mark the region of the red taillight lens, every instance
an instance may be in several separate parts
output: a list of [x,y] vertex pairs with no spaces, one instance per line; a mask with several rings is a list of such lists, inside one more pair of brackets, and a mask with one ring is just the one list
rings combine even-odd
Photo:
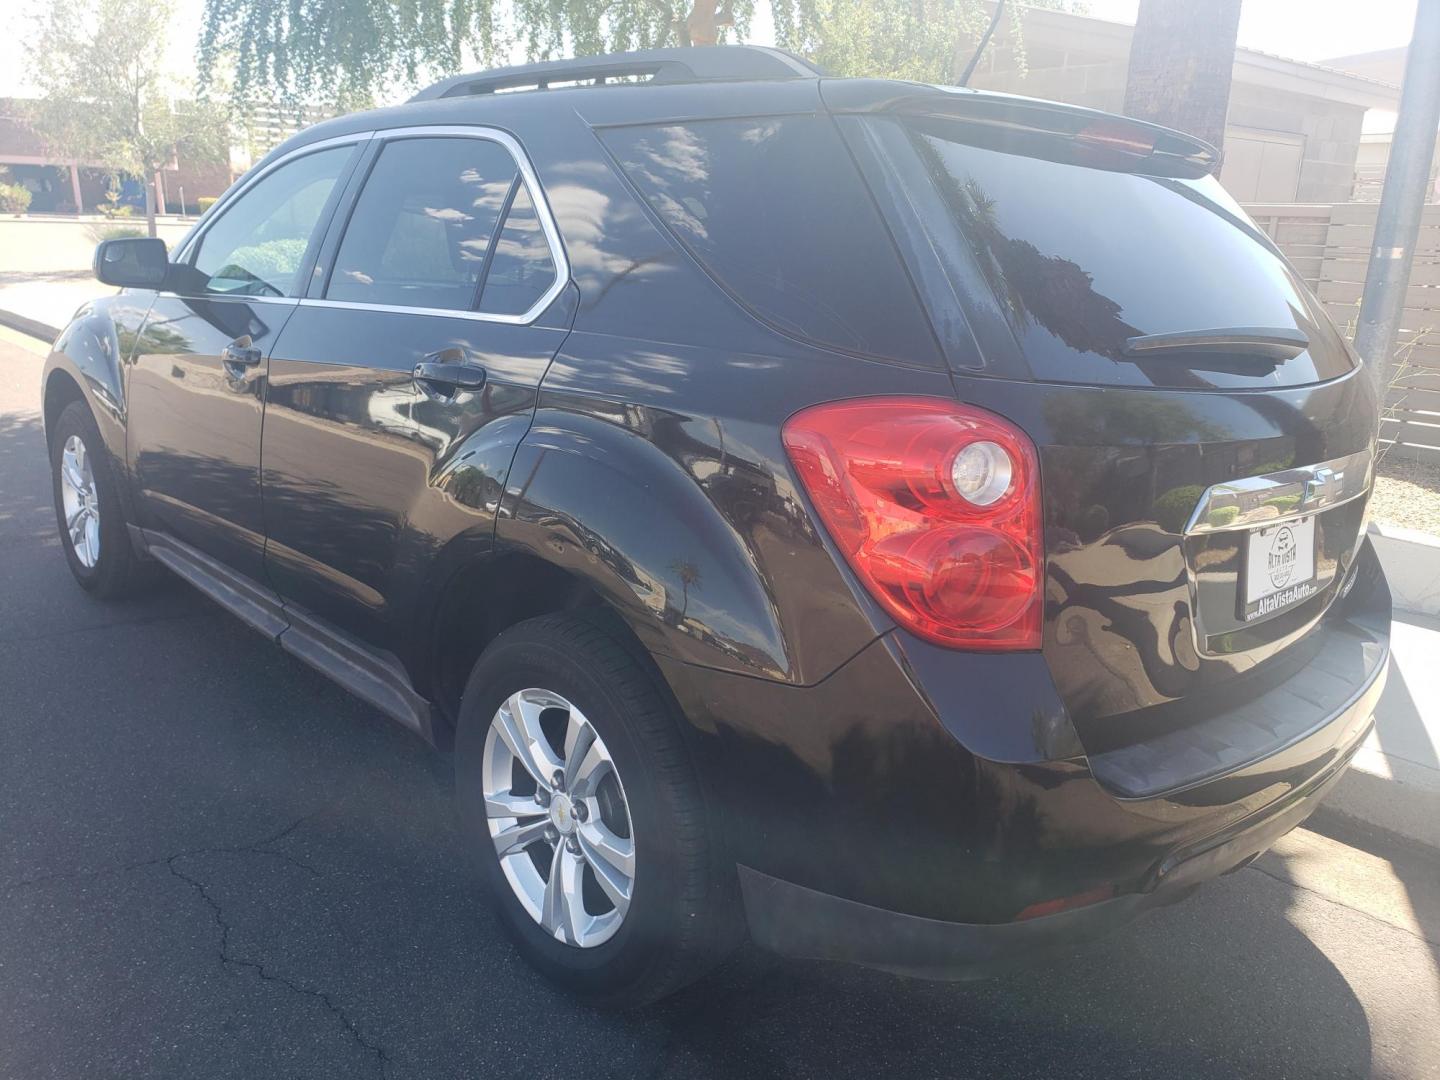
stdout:
[[1033,445],[1023,432],[999,416],[975,407],[926,398],[875,398],[828,403],[799,412],[784,425],[782,440],[825,528],[872,595],[907,629],[937,644],[974,650],[1023,650],[1040,648],[1043,561],[1038,461]]

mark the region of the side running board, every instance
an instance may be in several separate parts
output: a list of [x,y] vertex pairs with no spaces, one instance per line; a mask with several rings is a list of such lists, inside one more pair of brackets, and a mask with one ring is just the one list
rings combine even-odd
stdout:
[[432,705],[415,690],[397,657],[371,649],[327,622],[287,604],[270,589],[167,534],[130,526],[131,538],[153,558],[241,620],[353,694],[437,746],[447,725],[439,723]]

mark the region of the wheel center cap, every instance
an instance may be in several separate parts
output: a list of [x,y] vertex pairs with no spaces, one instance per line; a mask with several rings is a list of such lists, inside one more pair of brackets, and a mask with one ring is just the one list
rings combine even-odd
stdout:
[[570,835],[575,831],[576,821],[573,805],[569,797],[561,793],[554,793],[549,808],[549,817],[552,825],[563,835]]

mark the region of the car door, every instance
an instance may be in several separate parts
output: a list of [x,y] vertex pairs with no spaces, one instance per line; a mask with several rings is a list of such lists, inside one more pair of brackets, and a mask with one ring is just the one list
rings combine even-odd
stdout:
[[380,651],[404,656],[409,614],[427,578],[489,546],[505,473],[532,414],[541,377],[566,334],[574,306],[563,299],[568,273],[559,239],[528,164],[513,137],[486,128],[427,128],[378,132],[356,172],[364,181],[340,213],[321,251],[311,285],[273,349],[264,435],[263,482],[268,574],[295,626],[309,619]]
[[261,431],[268,355],[304,287],[303,278],[359,148],[356,139],[304,149],[264,169],[233,196],[181,252],[167,291],[159,292],[137,342],[128,379],[129,407],[127,452],[135,481],[140,522],[256,579],[263,574],[263,533],[259,478]]

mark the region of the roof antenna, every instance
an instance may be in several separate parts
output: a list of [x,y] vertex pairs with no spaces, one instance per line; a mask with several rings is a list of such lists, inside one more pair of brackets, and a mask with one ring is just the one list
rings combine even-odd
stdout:
[[1003,13],[1005,5],[1005,0],[998,0],[995,10],[989,25],[980,40],[975,51],[956,85],[963,87],[967,85],[997,26]]

